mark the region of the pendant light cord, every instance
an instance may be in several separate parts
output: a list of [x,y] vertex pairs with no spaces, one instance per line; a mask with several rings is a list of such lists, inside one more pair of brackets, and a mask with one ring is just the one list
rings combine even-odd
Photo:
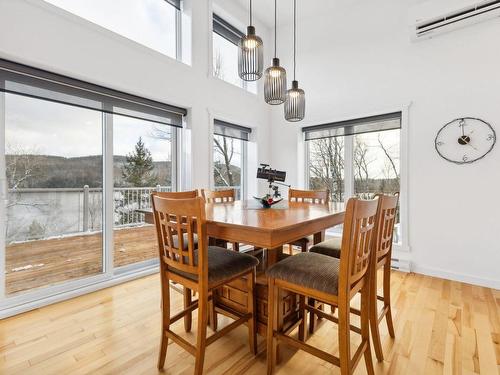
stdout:
[[293,56],[294,64],[294,82],[296,79],[295,80],[296,76],[296,0],[294,0],[294,39],[294,58]]
[[274,11],[275,11],[274,17],[275,15],[274,24],[275,22],[274,29],[275,34],[274,47],[274,56],[276,59],[277,55],[277,0],[275,0],[275,7]]
[[252,0],[249,0],[249,15],[250,19],[249,21],[249,25],[252,26]]

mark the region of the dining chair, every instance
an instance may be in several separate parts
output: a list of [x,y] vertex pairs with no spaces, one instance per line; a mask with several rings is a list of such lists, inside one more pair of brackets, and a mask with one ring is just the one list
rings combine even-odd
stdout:
[[[183,199],[196,198],[198,195],[198,190],[191,190],[193,191],[169,192],[153,192],[151,196],[157,196],[162,198],[175,199]],[[192,296],[193,291],[185,287],[184,286],[183,291],[183,303],[185,308],[191,304]],[[191,314],[187,314],[184,318],[184,327],[186,332],[190,332],[192,327],[192,318]],[[178,237],[174,232],[173,239],[175,247],[178,243]],[[197,247],[198,239],[196,233],[194,236],[194,243]],[[184,233],[184,244],[187,244],[187,237]]]
[[[291,189],[290,187],[288,194],[288,200],[291,202],[304,202],[314,204],[320,204],[327,205],[329,200],[329,190],[305,190]],[[301,252],[306,252],[308,249],[309,238],[305,237],[297,240],[290,244],[289,245],[289,252],[291,256],[293,253],[293,246],[297,246],[301,248]]]
[[[275,264],[266,271],[269,289],[268,302],[269,316],[267,338],[267,374],[273,374],[275,367],[275,360],[280,344],[285,344],[305,351],[339,367],[343,375],[352,374],[360,358],[364,356],[368,374],[374,374],[369,337],[369,318],[370,272],[373,267],[372,242],[375,237],[375,222],[378,202],[374,200],[369,201],[352,198],[347,203],[343,230],[344,234],[340,259],[316,253],[301,253],[287,258]],[[339,357],[305,343],[305,326],[307,318],[306,310],[313,311],[324,318],[338,324]],[[297,293],[300,297],[299,339],[293,338],[287,335],[278,319],[278,297],[281,289]],[[361,328],[350,325],[350,315],[351,301],[358,291],[361,295]],[[338,307],[338,318],[304,303],[304,298],[310,298]],[[361,342],[351,358],[350,330],[361,335]]]
[[[227,203],[235,201],[236,193],[235,189],[215,190],[209,190],[201,189],[201,195],[207,203]],[[218,246],[227,247],[228,241],[223,240],[219,239],[214,239],[214,244]],[[239,243],[233,241],[232,246],[233,251],[239,251]]]
[[[256,322],[254,289],[256,268],[258,261],[255,257],[214,246],[208,246],[207,226],[204,199],[200,197],[185,199],[167,199],[154,194],[152,198],[154,218],[159,249],[162,302],[162,329],[160,349],[157,366],[160,370],[164,367],[169,338],[195,357],[195,374],[202,374],[206,347],[228,332],[244,323],[248,324],[249,345],[252,353],[256,355]],[[231,311],[219,310],[236,320],[207,338],[208,304],[213,290],[229,282],[246,276],[248,290],[247,313],[241,314]],[[170,315],[170,279],[198,293],[198,299],[175,315]],[[198,327],[196,335],[196,345],[192,344],[171,330],[171,325],[197,308],[198,310]],[[178,235],[178,245],[174,244],[173,236]],[[198,245],[193,241],[196,233],[198,238]]]
[[[369,317],[374,347],[377,359],[380,363],[384,359],[383,354],[380,335],[379,325],[385,316],[390,337],[395,338],[392,315],[390,293],[391,262],[394,227],[396,219],[399,196],[399,192],[394,195],[377,194],[376,197],[379,201],[378,209],[376,219],[376,235],[374,243],[375,263],[371,279],[370,296],[370,317]],[[341,257],[341,238],[334,239],[325,241],[311,247],[310,252],[326,255],[337,258]],[[383,270],[383,293],[380,297],[377,292],[377,272],[382,268]],[[383,307],[379,312],[377,302],[379,300],[383,302]],[[360,314],[355,308],[352,312]]]

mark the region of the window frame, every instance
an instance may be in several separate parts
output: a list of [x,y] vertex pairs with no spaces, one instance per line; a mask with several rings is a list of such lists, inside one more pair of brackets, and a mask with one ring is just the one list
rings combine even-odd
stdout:
[[[214,172],[213,174],[215,160],[214,159],[214,136],[218,134],[214,134],[215,125],[215,121],[226,122],[235,126],[245,128],[244,126],[238,125],[233,121],[229,121],[223,120],[224,116],[214,116],[210,114],[210,133],[209,142],[210,140],[209,149],[210,154],[209,159],[209,177],[210,189],[216,189],[215,185]],[[238,139],[242,143],[241,150],[241,176],[240,199],[243,200],[247,199],[247,187],[248,159],[248,142],[250,142],[252,138],[252,132],[248,132],[249,138],[248,140]]]
[[[393,112],[401,112],[401,124],[399,141],[400,149],[400,200],[399,204],[401,231],[401,242],[392,244],[395,251],[406,253],[410,252],[409,234],[408,231],[409,226],[408,203],[408,171],[409,167],[408,160],[408,136],[409,114],[411,103],[402,106],[373,113],[347,116],[339,120],[324,122],[335,122],[355,120],[366,117],[383,115]],[[344,199],[354,196],[354,170],[353,165],[354,139],[355,135],[344,135],[344,142]],[[300,135],[302,139],[305,165],[304,172],[304,187],[310,189],[310,173],[309,166],[310,158],[309,141],[304,140],[303,134]],[[330,230],[326,233],[333,236],[339,236],[338,232]]]
[[41,5],[52,11],[57,11],[60,15],[72,17],[79,22],[88,27],[92,27],[98,30],[103,30],[113,36],[127,41],[135,46],[139,46],[162,56],[182,62],[183,61],[182,50],[183,37],[182,16],[184,9],[184,0],[179,0],[179,7],[175,6],[170,0],[157,0],[159,1],[163,1],[171,6],[175,9],[175,56],[171,56],[154,48],[137,41],[126,36],[105,26],[92,21],[76,13],[70,11],[64,8],[44,0]]
[[213,78],[244,90],[249,93],[254,95],[258,95],[258,86],[256,82],[256,92],[250,91],[249,82],[240,79],[241,85],[237,85],[234,83],[214,75],[214,34],[218,35],[222,38],[238,47],[234,42],[225,36],[219,33],[215,30],[214,23],[218,22],[222,23],[227,29],[240,36],[240,37],[246,35],[236,27],[229,22],[223,17],[219,16],[215,11],[212,11],[211,36],[211,46],[210,71],[209,75]]
[[[0,235],[0,319],[56,302],[68,299],[137,278],[156,273],[158,269],[158,260],[148,260],[121,267],[114,267],[114,243],[113,239],[114,229],[114,184],[113,145],[113,114],[104,108],[97,112],[101,113],[103,170],[102,175],[103,184],[102,225],[102,273],[37,288],[12,295],[6,295],[6,240],[4,235]],[[5,95],[4,91],[0,89],[0,197],[7,197],[5,145],[6,139],[6,118]],[[181,144],[179,144],[182,132],[186,127],[187,117],[185,113],[182,117],[182,127],[165,124],[172,127],[172,189],[179,189],[179,166],[182,161],[180,155]],[[5,228],[7,215],[5,204],[1,203],[0,208],[0,228]],[[5,87],[3,79],[0,75],[0,87]],[[75,80],[83,85],[93,85],[87,82]],[[138,99],[149,100],[143,97],[133,96]],[[33,97],[37,100],[48,100],[43,98]],[[70,80],[74,78],[63,76],[59,76]],[[59,102],[65,105],[72,106],[76,105]],[[102,90],[111,90],[103,86]],[[23,95],[14,92],[13,95]],[[57,73],[46,72],[52,75]],[[91,111],[96,109],[86,108]],[[120,93],[124,95],[130,94]]]

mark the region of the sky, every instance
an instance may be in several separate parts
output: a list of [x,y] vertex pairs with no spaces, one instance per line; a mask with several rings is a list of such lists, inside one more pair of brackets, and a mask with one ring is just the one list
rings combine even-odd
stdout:
[[[12,94],[6,94],[6,142],[7,154],[18,151],[30,153],[68,157],[75,157],[102,154],[102,127],[101,120],[102,116],[100,112]],[[113,122],[114,129],[113,136],[113,155],[125,155],[133,151],[135,145],[140,137],[151,152],[154,160],[159,161],[171,160],[171,151],[170,142],[163,139],[158,139],[156,130],[161,129],[168,133],[171,127],[146,121],[134,119],[122,116],[114,115]]]
[[175,8],[165,1],[151,0],[44,0],[99,25],[162,53],[175,58],[176,54],[175,21]]

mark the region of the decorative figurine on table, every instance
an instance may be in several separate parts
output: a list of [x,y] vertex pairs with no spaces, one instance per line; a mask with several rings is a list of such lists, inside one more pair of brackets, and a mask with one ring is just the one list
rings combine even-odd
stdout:
[[283,183],[286,178],[286,172],[273,169],[270,168],[268,164],[259,164],[262,166],[257,169],[257,178],[267,180],[269,185],[269,193],[262,197],[254,197],[254,199],[258,200],[264,208],[269,208],[273,205],[278,203],[283,200],[279,191],[279,185],[289,187],[291,186]]

